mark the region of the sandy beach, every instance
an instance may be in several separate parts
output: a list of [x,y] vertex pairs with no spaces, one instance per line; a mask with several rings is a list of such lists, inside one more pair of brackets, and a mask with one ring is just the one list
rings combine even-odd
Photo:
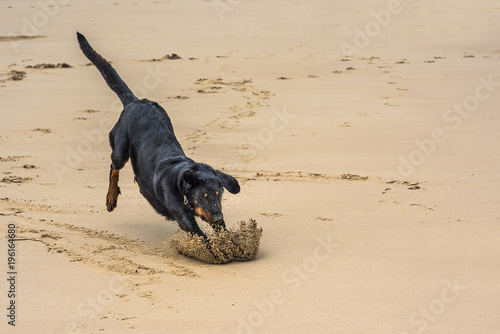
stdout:
[[[381,333],[500,334],[500,115],[500,6],[497,1],[430,0],[230,1],[215,0],[161,1],[4,0],[0,2],[0,276],[1,333]],[[75,32],[80,31],[113,66],[137,96],[158,102],[169,113],[178,139],[188,156],[236,177],[242,189],[238,195],[223,193],[224,217],[228,227],[253,218],[263,230],[259,253],[253,261],[213,265],[183,256],[172,245],[171,238],[180,233],[177,223],[158,216],[139,192],[130,163],[120,173],[121,196],[113,213],[106,210],[110,155],[108,133],[120,116],[121,102],[78,48]],[[200,221],[200,227],[207,232],[211,227]]]

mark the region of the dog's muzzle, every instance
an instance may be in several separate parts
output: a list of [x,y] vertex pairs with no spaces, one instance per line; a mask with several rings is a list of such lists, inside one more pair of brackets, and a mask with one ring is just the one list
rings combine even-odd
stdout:
[[225,227],[224,218],[223,220],[223,216],[222,214],[212,215],[213,220],[213,224],[221,225]]

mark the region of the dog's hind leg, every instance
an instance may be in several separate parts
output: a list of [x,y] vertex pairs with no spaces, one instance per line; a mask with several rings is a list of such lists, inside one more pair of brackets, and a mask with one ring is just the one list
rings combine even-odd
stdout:
[[140,193],[142,194],[142,191],[139,184],[137,180],[137,178],[138,177],[134,176],[134,183],[137,183],[139,188]]
[[110,168],[109,183],[109,187],[108,192],[106,198],[106,207],[109,212],[113,211],[114,209],[117,205],[117,200],[118,196],[121,192],[119,186],[118,187],[119,175],[119,170],[114,169],[114,167],[112,163]]
[[113,211],[116,208],[118,195],[121,193],[118,185],[119,177],[119,170],[123,168],[129,158],[129,147],[128,140],[125,134],[116,131],[116,127],[110,132],[110,142],[112,149],[111,160],[112,158],[112,163],[110,167],[109,182],[109,187],[108,192],[106,198],[106,207],[109,212]]

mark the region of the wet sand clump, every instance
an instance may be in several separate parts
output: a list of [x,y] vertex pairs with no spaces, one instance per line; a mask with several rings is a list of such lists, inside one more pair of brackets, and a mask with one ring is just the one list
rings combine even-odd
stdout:
[[185,234],[174,236],[172,242],[175,248],[182,254],[208,263],[217,264],[227,263],[233,261],[246,261],[253,260],[257,255],[262,234],[262,228],[257,226],[256,220],[250,219],[248,223],[245,221],[240,221],[238,229],[231,229],[220,231],[212,231],[206,240],[202,237],[190,234]]

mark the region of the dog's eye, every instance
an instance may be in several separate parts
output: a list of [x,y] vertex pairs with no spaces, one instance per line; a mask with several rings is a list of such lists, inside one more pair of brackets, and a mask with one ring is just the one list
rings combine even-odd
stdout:
[[218,190],[216,193],[217,197],[219,194]]
[[207,192],[206,194],[205,192],[204,197],[207,198],[208,196]]

